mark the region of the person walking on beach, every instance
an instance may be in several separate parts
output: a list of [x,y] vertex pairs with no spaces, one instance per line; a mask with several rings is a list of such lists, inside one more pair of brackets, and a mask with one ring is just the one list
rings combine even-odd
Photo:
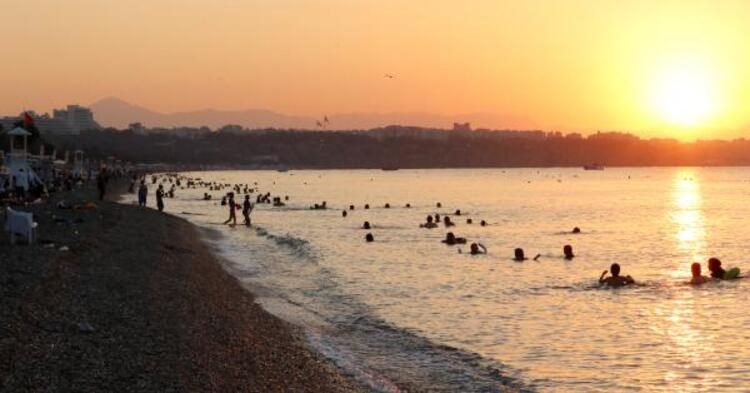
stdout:
[[108,176],[106,168],[102,168],[102,169],[97,176],[97,186],[99,193],[99,200],[103,200],[106,192],[106,187],[108,179]]
[[250,212],[252,211],[253,207],[251,202],[250,201],[250,196],[249,195],[245,195],[245,200],[244,198],[242,213],[244,217],[244,224],[248,227],[252,226],[251,225]]
[[146,206],[147,200],[148,189],[146,184],[144,180],[141,180],[140,185],[138,192],[138,202],[139,206],[144,207]]
[[224,224],[228,224],[231,222],[233,223],[230,225],[236,225],[236,205],[234,199],[234,193],[230,192],[228,195],[229,217],[224,223]]
[[159,212],[163,212],[164,206],[163,197],[164,199],[164,193],[163,186],[160,184],[157,189],[156,194],[156,196],[157,208]]

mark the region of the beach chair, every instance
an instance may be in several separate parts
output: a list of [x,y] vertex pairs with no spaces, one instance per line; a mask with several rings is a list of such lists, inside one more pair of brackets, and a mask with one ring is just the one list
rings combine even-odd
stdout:
[[23,236],[27,238],[28,244],[32,244],[34,240],[34,236],[37,225],[37,223],[33,221],[33,215],[30,213],[16,211],[8,207],[6,210],[6,216],[5,231],[9,233],[11,245],[15,243],[15,236],[18,235]]

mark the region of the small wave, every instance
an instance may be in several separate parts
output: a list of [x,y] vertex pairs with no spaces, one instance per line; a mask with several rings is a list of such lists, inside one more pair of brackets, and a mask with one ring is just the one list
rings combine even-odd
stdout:
[[273,241],[278,245],[289,249],[296,255],[307,259],[311,261],[315,261],[315,256],[311,246],[307,240],[295,237],[289,234],[283,235],[277,235],[269,233],[266,229],[257,226],[256,233],[259,236],[265,237]]

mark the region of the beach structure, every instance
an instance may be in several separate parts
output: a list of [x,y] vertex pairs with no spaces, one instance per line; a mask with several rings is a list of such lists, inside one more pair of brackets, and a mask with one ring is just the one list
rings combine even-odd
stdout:
[[11,175],[12,188],[22,188],[27,192],[32,184],[41,183],[38,177],[32,169],[29,163],[28,146],[28,138],[32,134],[21,127],[17,127],[7,133],[10,139],[10,150],[9,154],[6,158],[6,165]]

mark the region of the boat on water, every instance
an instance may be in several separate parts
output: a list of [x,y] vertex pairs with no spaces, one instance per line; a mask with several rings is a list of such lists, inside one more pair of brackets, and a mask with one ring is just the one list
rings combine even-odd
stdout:
[[584,165],[583,168],[585,170],[604,170],[604,168],[602,165],[598,164],[591,164],[587,165]]
[[388,166],[390,167],[382,167],[381,169],[384,171],[396,171],[400,168],[396,167],[392,167]]

